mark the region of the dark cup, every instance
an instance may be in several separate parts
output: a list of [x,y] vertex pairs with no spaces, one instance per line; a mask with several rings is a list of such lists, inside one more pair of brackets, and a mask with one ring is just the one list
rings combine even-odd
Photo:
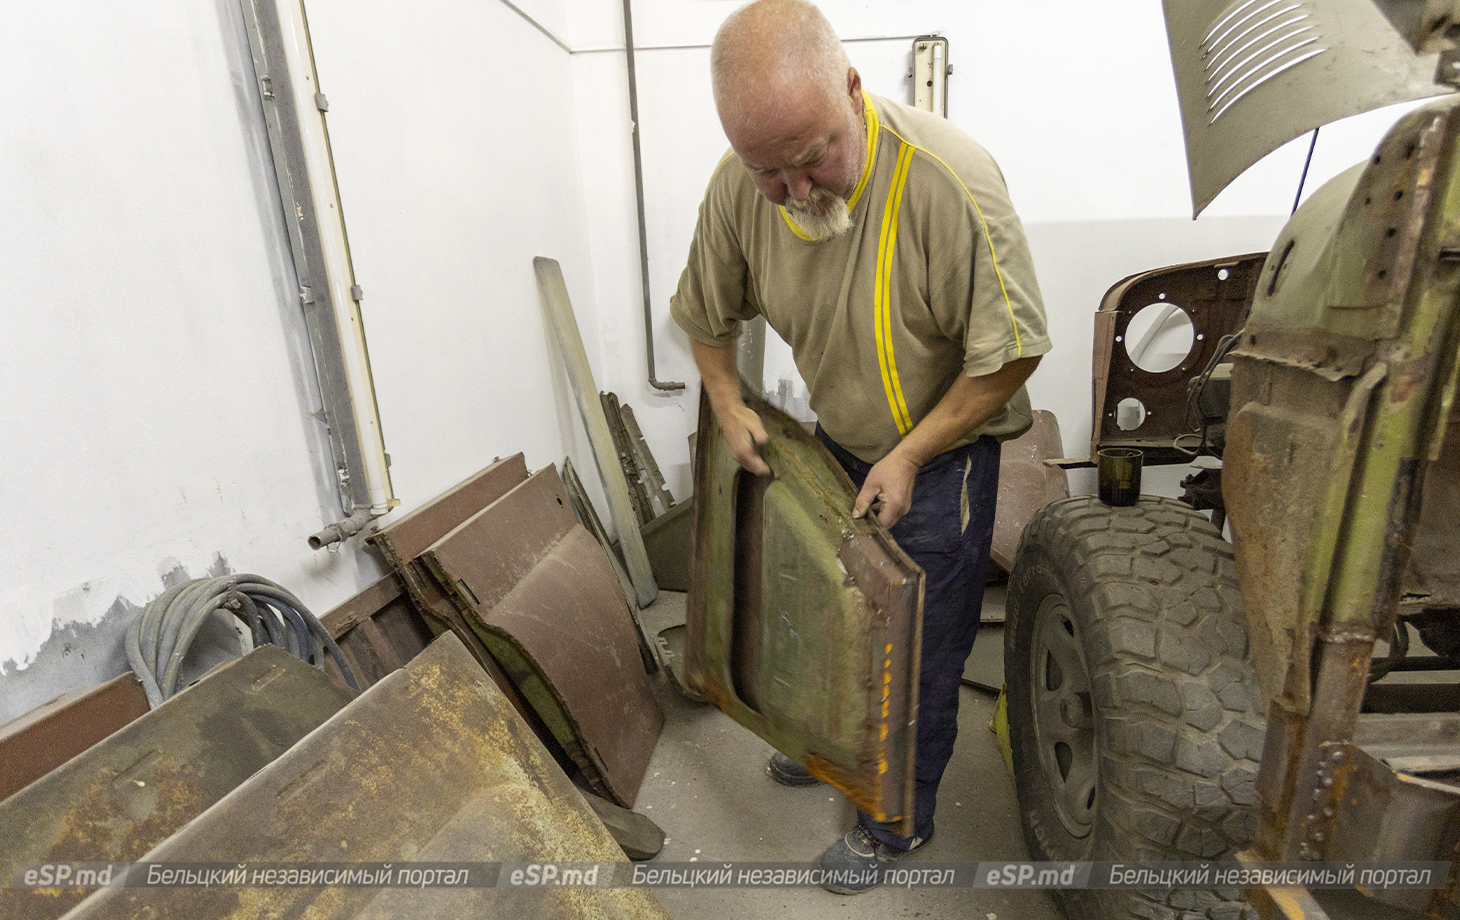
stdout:
[[1134,506],[1140,498],[1141,485],[1142,451],[1131,448],[1106,448],[1098,450],[1097,459],[1099,499],[1110,506]]

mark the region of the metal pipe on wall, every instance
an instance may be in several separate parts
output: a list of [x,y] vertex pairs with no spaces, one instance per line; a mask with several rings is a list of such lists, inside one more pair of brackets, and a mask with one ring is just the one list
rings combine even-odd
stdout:
[[334,461],[335,479],[345,517],[308,538],[314,549],[348,538],[370,521],[398,504],[392,490],[359,303],[364,294],[355,282],[324,115],[329,103],[319,91],[302,0],[239,0],[247,30],[304,313],[309,332]]
[[632,29],[631,0],[623,0],[624,26],[633,150],[642,290],[645,330],[648,381],[656,390],[675,391],[686,388],[683,382],[660,381],[656,379],[652,312],[651,303],[643,174],[637,99],[635,58]]

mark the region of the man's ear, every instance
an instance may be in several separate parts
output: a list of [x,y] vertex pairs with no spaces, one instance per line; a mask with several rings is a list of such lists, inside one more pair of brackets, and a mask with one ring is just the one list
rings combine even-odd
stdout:
[[847,90],[848,96],[855,99],[859,94],[861,87],[860,75],[854,67],[849,67],[847,75]]

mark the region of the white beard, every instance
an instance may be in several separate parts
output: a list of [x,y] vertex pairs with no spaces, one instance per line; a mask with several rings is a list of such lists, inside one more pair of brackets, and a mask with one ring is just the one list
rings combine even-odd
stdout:
[[814,186],[805,202],[797,202],[793,199],[788,199],[785,208],[802,232],[813,241],[822,241],[836,237],[850,230],[852,226],[849,207],[845,199],[826,189]]

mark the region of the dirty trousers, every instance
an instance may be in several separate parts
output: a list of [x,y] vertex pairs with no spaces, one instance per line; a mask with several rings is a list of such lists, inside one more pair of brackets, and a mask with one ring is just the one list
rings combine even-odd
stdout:
[[[921,467],[915,481],[911,509],[889,531],[900,547],[925,571],[925,586],[916,750],[914,838],[901,837],[895,825],[882,824],[859,812],[859,820],[879,841],[907,850],[916,840],[931,838],[938,786],[955,744],[961,677],[978,630],[997,499],[1000,447],[995,438],[986,435],[973,443],[944,452]],[[872,466],[839,446],[818,426],[816,435],[839,462],[859,490]]]

